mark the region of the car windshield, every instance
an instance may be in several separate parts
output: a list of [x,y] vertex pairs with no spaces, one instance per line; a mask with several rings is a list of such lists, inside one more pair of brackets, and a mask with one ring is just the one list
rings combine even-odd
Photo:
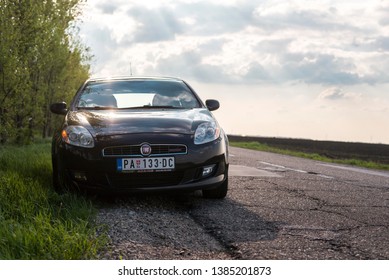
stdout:
[[179,81],[155,80],[111,80],[107,81],[97,81],[89,82],[84,88],[81,93],[76,106],[79,108],[96,109],[122,109],[145,108],[178,108],[183,109],[196,108],[200,107],[199,102],[184,82]]

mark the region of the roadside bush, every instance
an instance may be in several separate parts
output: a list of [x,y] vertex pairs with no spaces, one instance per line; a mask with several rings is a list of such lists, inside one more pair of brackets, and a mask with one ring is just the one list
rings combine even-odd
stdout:
[[95,257],[98,251],[104,244],[104,236],[96,237],[96,226],[94,222],[95,210],[90,200],[70,193],[59,195],[52,190],[51,184],[50,145],[47,141],[39,144],[22,147],[8,146],[0,148],[0,259],[90,259]]

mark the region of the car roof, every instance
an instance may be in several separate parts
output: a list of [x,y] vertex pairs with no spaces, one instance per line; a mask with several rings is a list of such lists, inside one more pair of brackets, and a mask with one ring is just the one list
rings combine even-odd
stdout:
[[91,78],[86,81],[89,82],[94,82],[117,81],[136,80],[140,80],[147,81],[145,80],[158,81],[170,81],[183,82],[183,80],[179,78],[172,77],[148,76],[116,76],[112,77],[105,77]]

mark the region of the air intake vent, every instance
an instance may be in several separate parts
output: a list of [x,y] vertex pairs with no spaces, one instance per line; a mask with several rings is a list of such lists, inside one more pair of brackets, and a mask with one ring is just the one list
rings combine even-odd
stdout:
[[[130,145],[126,146],[122,146],[108,147],[103,149],[103,157],[118,157],[127,156],[140,157],[142,156],[141,151],[141,145]],[[187,146],[179,144],[151,144],[151,152],[150,156],[178,155],[187,154]]]

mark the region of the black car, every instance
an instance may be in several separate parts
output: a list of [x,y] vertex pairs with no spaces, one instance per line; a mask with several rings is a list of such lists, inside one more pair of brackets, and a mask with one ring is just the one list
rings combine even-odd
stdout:
[[138,77],[127,77],[129,78],[91,79],[86,81],[77,92],[68,108],[65,102],[51,104],[51,111],[56,114],[65,115],[63,122],[53,137],[52,148],[53,182],[56,190],[73,189],[92,189],[100,191],[115,192],[174,191],[187,191],[202,190],[203,196],[209,198],[225,198],[228,188],[228,139],[211,112],[219,108],[219,102],[215,100],[207,100],[204,104],[190,86],[182,80],[174,78]]

